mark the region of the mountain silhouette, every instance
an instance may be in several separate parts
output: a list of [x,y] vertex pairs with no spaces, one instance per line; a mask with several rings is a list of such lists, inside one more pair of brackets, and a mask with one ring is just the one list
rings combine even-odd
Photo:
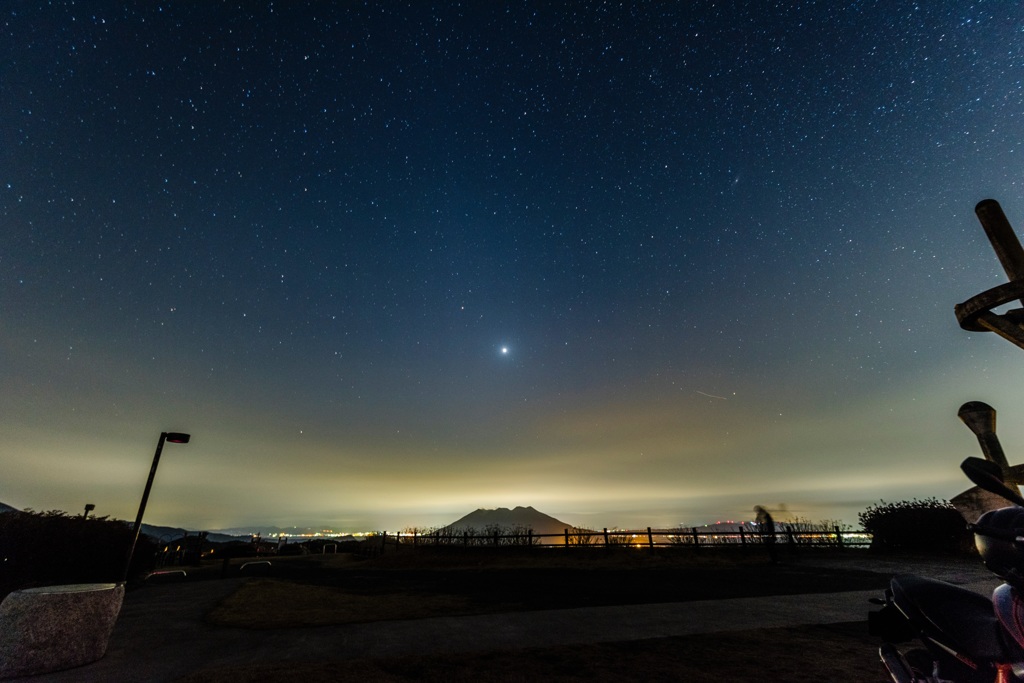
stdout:
[[[530,529],[535,534],[556,534],[561,536],[566,529],[572,530],[574,526],[529,507],[518,506],[513,509],[504,508],[490,509],[478,509],[445,527],[445,529],[459,532],[468,531],[480,534],[492,529]],[[560,539],[554,538],[542,539],[547,543],[557,543]]]

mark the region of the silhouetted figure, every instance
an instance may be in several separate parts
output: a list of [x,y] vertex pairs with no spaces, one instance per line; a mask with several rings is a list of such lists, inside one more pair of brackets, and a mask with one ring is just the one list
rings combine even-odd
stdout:
[[772,563],[777,563],[776,533],[774,521],[771,515],[766,509],[761,506],[755,506],[756,520],[763,545],[767,548]]

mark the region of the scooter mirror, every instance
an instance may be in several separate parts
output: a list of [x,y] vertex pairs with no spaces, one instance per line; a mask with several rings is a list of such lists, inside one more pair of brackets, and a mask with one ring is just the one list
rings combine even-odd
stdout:
[[968,457],[961,463],[961,468],[971,482],[980,488],[1000,496],[1024,508],[1024,497],[1004,483],[1002,468],[996,463],[976,457]]
[[1005,484],[1002,468],[996,463],[982,458],[974,457],[969,457],[962,463],[961,467],[973,481],[971,473],[979,473],[988,478],[994,478],[1001,484]]

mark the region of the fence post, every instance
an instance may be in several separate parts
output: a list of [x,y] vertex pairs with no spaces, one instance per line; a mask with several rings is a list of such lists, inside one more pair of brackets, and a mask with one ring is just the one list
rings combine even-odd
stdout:
[[564,544],[567,548],[570,544],[569,537],[569,533],[568,528],[564,529]]
[[790,546],[791,552],[796,552],[796,542],[794,533],[791,525],[787,525],[786,530],[788,541]]
[[699,546],[699,539],[698,530],[696,527],[692,527],[693,544],[695,548]]
[[464,546],[468,546],[469,537],[469,533],[468,530],[464,530],[463,537],[463,544]]
[[494,533],[494,545],[497,546],[499,545],[499,531],[496,529]]
[[603,530],[604,543],[605,547],[609,545],[609,541],[608,530],[609,529],[605,528]]
[[647,533],[648,537],[649,547],[652,548],[654,547],[654,543],[653,538],[651,527],[647,527]]
[[835,526],[834,528],[836,533],[837,543],[838,546],[841,550],[843,547],[843,537],[839,527]]
[[418,544],[418,529],[413,528],[413,547],[416,547]]
[[746,544],[746,540],[745,531],[743,525],[738,527],[740,535],[741,545],[741,546],[745,546]]
[[380,549],[382,554],[384,553],[386,548],[385,548],[387,540],[387,532],[386,530],[382,532],[381,543],[381,549]]

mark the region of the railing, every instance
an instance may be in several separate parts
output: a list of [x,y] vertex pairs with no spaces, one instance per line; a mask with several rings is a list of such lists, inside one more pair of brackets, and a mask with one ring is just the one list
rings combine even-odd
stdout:
[[378,541],[381,551],[390,546],[401,548],[425,546],[434,547],[454,546],[471,547],[532,547],[557,548],[617,547],[650,548],[665,547],[682,548],[766,546],[771,544],[798,547],[864,547],[871,544],[871,535],[864,532],[846,531],[835,526],[831,531],[823,529],[809,530],[782,524],[773,535],[739,527],[737,531],[705,530],[698,527],[679,529],[609,530],[595,531],[566,528],[562,533],[538,534],[531,530],[508,532],[498,530],[485,534],[471,534],[468,530],[461,533],[443,530],[421,533],[417,531],[393,533],[383,532]]

